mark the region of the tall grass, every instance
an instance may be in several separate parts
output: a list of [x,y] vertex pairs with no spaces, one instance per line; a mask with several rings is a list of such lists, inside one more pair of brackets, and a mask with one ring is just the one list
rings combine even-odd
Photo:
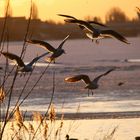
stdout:
[[[0,128],[0,138],[1,140],[3,139],[3,135],[5,128],[7,124],[16,112],[16,120],[18,123],[19,128],[21,128],[24,126],[22,122],[21,116],[19,112],[19,108],[28,97],[33,91],[36,86],[39,82],[45,73],[47,69],[48,69],[51,62],[48,65],[43,72],[42,72],[37,80],[30,90],[29,90],[24,98],[20,101],[21,98],[23,93],[27,86],[32,75],[33,70],[31,73],[30,73],[21,91],[15,104],[13,109],[11,110],[10,111],[12,96],[14,92],[14,86],[16,85],[16,81],[18,76],[18,67],[14,66],[10,72],[8,72],[8,59],[6,59],[3,80],[0,87],[1,91],[0,89],[0,123],[1,127]],[[31,0],[31,4],[30,13],[27,25],[27,28],[25,36],[23,40],[23,46],[21,50],[21,54],[20,57],[23,58],[24,58],[26,52],[26,48],[27,46],[25,41],[26,41],[29,36],[30,26],[32,14],[32,0]],[[6,9],[6,13],[4,23],[3,30],[1,36],[0,49],[2,52],[4,48],[5,49],[4,41],[7,26],[8,11],[10,0],[8,0]],[[8,90],[7,88],[5,92],[4,93],[4,88],[7,81],[8,81],[10,76],[14,78],[12,79],[10,87]],[[5,105],[5,112],[2,112],[2,106],[4,103],[5,97],[8,101]],[[9,37],[7,33],[7,42],[9,42]],[[9,43],[7,43],[7,50],[8,52]],[[11,75],[14,71],[14,75],[13,76]],[[1,52],[0,55],[1,57]],[[2,45],[3,43],[3,47]],[[3,117],[3,121],[2,119]]]

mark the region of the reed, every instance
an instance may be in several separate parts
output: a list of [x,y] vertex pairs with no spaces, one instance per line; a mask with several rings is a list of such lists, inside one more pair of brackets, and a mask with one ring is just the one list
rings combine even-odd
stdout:
[[[16,118],[17,121],[19,126],[24,126],[22,122],[21,116],[18,109],[19,109],[19,107],[26,99],[36,86],[37,84],[43,76],[46,70],[44,72],[39,78],[35,84],[27,94],[25,98],[20,102],[18,101],[20,100],[23,93],[28,83],[32,73],[31,73],[26,82],[19,96],[15,105],[15,106],[12,111],[10,111],[11,103],[11,101],[15,84],[16,84],[16,80],[18,75],[17,68],[12,80],[10,88],[6,92],[2,92],[3,87],[5,86],[6,82],[13,71],[15,67],[7,74],[8,65],[8,61],[6,61],[5,70],[4,78],[3,79],[3,83],[1,84],[0,99],[0,101],[1,105],[4,101],[5,97],[7,97],[8,101],[8,103],[6,105],[5,114],[2,115],[4,115],[4,119],[3,123],[1,123],[0,135],[0,139],[2,139],[5,128],[8,122],[12,117],[12,116],[16,114],[15,118]],[[31,0],[31,4],[30,13],[29,19],[27,24],[27,28],[24,40],[28,37],[30,26],[31,19],[32,13],[32,0]],[[5,34],[4,34],[6,29],[7,19],[7,13],[5,18],[3,31],[1,36],[1,40],[0,47],[1,45]],[[23,46],[21,53],[21,57],[23,58],[26,52],[26,45],[25,40]],[[10,0],[8,0],[7,6],[6,9],[6,13],[9,12],[8,11]],[[3,47],[1,47],[1,52],[5,46],[3,44]],[[9,40],[8,35],[7,36],[7,40]],[[8,44],[7,46],[7,52],[8,50]],[[0,114],[0,119],[1,117],[1,112]],[[46,69],[50,66],[48,64],[48,67]]]
[[52,103],[50,108],[49,115],[49,119],[52,123],[53,122],[56,120],[56,115],[55,108],[53,104]]
[[0,104],[2,104],[4,102],[5,98],[5,92],[3,88],[1,86],[0,91]]

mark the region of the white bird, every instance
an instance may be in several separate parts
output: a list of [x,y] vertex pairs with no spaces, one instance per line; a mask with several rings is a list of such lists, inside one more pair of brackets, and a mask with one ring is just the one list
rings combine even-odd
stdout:
[[34,44],[38,44],[42,47],[44,48],[51,53],[53,54],[45,60],[49,61],[48,62],[54,61],[55,64],[55,59],[60,56],[64,53],[65,53],[64,49],[62,49],[63,46],[66,41],[69,37],[69,35],[65,37],[65,38],[60,44],[57,49],[53,47],[53,46],[48,43],[44,41],[38,40],[27,40],[26,42]]
[[85,84],[86,84],[85,89],[88,89],[88,97],[89,95],[89,90],[91,90],[92,94],[93,96],[93,91],[92,90],[97,89],[99,86],[98,82],[100,78],[106,75],[115,70],[113,67],[112,69],[111,69],[104,73],[96,77],[91,81],[88,75],[84,75],[84,74],[74,76],[65,78],[65,81],[68,82],[77,82],[82,80]]
[[36,57],[29,63],[25,65],[25,64],[22,59],[18,56],[12,53],[6,52],[1,52],[5,57],[11,60],[16,62],[18,66],[18,71],[21,72],[31,72],[33,69],[33,64],[35,63],[41,58],[47,55],[48,53],[48,52]]
[[[102,29],[95,27],[95,23],[97,26],[97,24],[101,26],[106,26],[102,24],[101,24],[97,22],[97,23],[93,21],[89,21],[79,20],[71,16],[65,15],[59,15],[62,16],[69,18],[64,20],[65,21],[69,23],[74,23],[79,25],[77,26],[81,26],[79,27],[86,32],[86,36],[92,40],[92,41],[95,40],[98,44],[97,40],[108,37],[113,37],[127,44],[131,44],[127,41],[127,39],[117,32],[113,30],[106,28]],[[93,24],[94,22],[94,26]]]

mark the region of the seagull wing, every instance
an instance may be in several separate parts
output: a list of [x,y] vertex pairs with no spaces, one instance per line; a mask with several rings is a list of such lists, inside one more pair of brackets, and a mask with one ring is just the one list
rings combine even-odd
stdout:
[[44,41],[38,40],[27,40],[26,42],[33,44],[37,44],[42,45],[40,46],[46,49],[50,52],[55,52],[56,50],[53,46],[48,43]]
[[106,36],[110,36],[114,37],[119,40],[127,44],[130,44],[125,37],[124,37],[115,31],[113,30],[101,30],[101,34]]
[[62,48],[62,47],[66,41],[69,37],[69,35],[65,37],[65,38],[61,43],[58,48]]
[[100,75],[93,79],[95,80],[91,81],[94,83],[98,83],[99,79],[104,76],[115,70],[115,68],[113,68],[104,73]]
[[47,55],[48,54],[50,53],[48,51],[47,53],[43,53],[42,55],[36,57],[28,64],[26,65],[31,66],[35,63],[41,58]]
[[77,82],[81,80],[85,82],[87,84],[89,84],[91,82],[88,76],[86,75],[75,75],[77,76],[69,77],[65,78],[65,81],[68,82]]
[[7,52],[2,52],[3,55],[7,58],[13,61],[16,61],[18,65],[18,66],[22,67],[26,66],[25,65],[21,58],[18,56],[14,54]]
[[75,17],[68,15],[61,14],[57,14],[58,16],[62,16],[68,18],[77,19]]
[[72,19],[66,19],[65,21],[69,23],[75,23],[79,25],[82,30],[85,28],[91,32],[97,32],[97,31],[91,24],[87,22],[82,20]]
[[[62,16],[68,18],[78,20],[74,17],[69,15],[57,14],[60,16]],[[79,25],[80,29],[82,29],[82,31],[85,27],[81,25]],[[65,19],[65,21],[66,21],[66,20]]]

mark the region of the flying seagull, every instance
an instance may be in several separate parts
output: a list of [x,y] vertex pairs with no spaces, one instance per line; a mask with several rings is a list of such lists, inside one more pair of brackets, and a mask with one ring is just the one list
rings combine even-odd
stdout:
[[124,85],[124,82],[120,82],[116,85],[120,86]]
[[65,81],[68,82],[77,82],[82,80],[85,84],[86,84],[85,89],[88,89],[88,97],[89,95],[89,91],[90,89],[93,96],[93,91],[91,90],[97,89],[99,87],[98,82],[100,79],[102,77],[106,75],[115,70],[113,67],[112,69],[111,69],[104,73],[96,77],[91,81],[88,75],[83,75],[85,74],[78,75],[71,77],[69,77],[65,78]]
[[18,71],[23,72],[31,72],[33,69],[33,67],[32,67],[34,63],[35,63],[41,58],[47,55],[48,53],[48,52],[34,58],[31,62],[26,65],[25,64],[22,59],[18,56],[12,53],[6,52],[1,52],[5,57],[11,60],[16,62],[18,66]]
[[[106,27],[106,26],[100,23],[92,21],[89,21],[79,20],[71,16],[58,14],[61,16],[67,17],[68,18],[64,20],[65,22],[78,24],[78,25],[81,29],[85,31],[87,37],[91,39],[92,41],[95,40],[98,44],[98,41],[97,40],[108,37],[113,37],[127,44],[131,44],[127,41],[127,39],[117,32],[113,30],[106,28],[102,29],[95,27],[95,25],[99,24],[98,25]],[[94,25],[93,24],[94,22]]]
[[50,53],[51,53],[53,54],[49,57],[47,57],[46,61],[51,62],[53,61],[55,64],[55,59],[60,56],[64,53],[65,53],[64,49],[62,49],[63,46],[66,41],[69,37],[69,35],[65,37],[65,38],[60,44],[57,49],[53,47],[53,46],[48,43],[44,41],[38,40],[27,40],[26,42],[34,44],[38,44],[45,49]]

